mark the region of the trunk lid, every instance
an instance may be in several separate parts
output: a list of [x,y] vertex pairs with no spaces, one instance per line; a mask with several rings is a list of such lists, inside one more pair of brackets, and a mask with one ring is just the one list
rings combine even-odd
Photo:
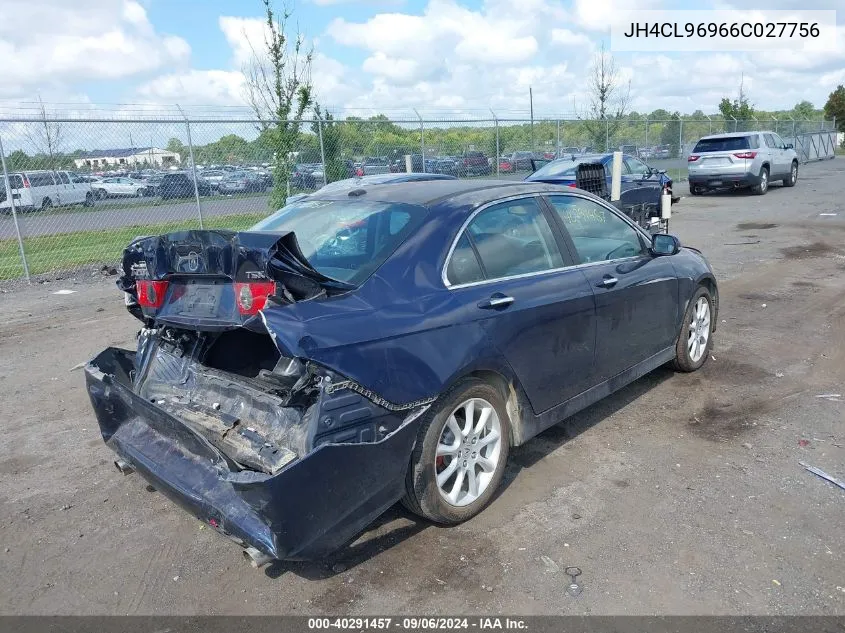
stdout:
[[143,320],[199,331],[225,330],[248,325],[267,304],[283,305],[349,290],[352,286],[326,277],[314,269],[303,254],[292,232],[238,232],[223,230],[192,230],[136,239],[124,251],[122,276],[117,285],[136,302]]

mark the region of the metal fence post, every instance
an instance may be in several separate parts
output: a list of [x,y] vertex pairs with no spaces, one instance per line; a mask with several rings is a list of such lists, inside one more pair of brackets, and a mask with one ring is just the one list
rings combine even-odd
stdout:
[[21,260],[27,282],[31,284],[31,280],[20,230],[17,215],[15,208],[15,203],[9,178],[5,158],[5,153],[2,142],[2,138],[0,138],[0,160],[2,164],[4,183],[12,214],[18,243]]
[[198,188],[197,174],[193,148],[190,124],[188,119],[181,107],[177,103],[177,107],[184,117],[186,127],[189,150],[194,187],[195,198],[197,207],[200,229],[203,229],[203,221],[202,210]]
[[775,124],[775,133],[778,133],[778,121],[776,117],[774,116],[772,117]]
[[[683,131],[683,119],[679,117],[679,151],[678,158],[682,158],[684,154]],[[680,178],[680,168],[679,169],[679,180]]]
[[732,114],[731,117],[734,121],[734,131],[736,134],[737,130],[738,122],[736,118]]
[[710,116],[708,115],[704,115],[707,117],[709,124],[709,128],[708,135],[712,135],[712,120]]
[[561,123],[559,118],[556,122],[557,132],[555,157],[560,159],[561,153],[561,144],[560,133]]
[[606,127],[606,146],[605,151],[609,151],[610,147],[609,142],[609,120],[605,115]]
[[422,118],[414,107],[414,112],[415,112],[420,122],[421,140],[422,166],[422,172],[426,174],[425,153],[424,125]]
[[328,166],[326,162],[323,133],[322,120],[321,116],[317,114],[318,133],[320,146],[321,158],[323,165],[324,183],[328,185]]
[[500,173],[500,160],[499,155],[500,151],[499,138],[499,132],[498,119],[494,111],[491,108],[490,111],[494,118],[495,132],[495,153],[496,171],[497,177]]
[[645,123],[645,147],[648,148],[649,146],[648,138],[649,130],[649,122],[648,118],[646,118]]

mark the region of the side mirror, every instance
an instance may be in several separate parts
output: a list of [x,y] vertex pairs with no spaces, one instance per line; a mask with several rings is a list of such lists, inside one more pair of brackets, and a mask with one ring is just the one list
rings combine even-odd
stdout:
[[679,239],[672,235],[659,233],[652,236],[652,245],[650,250],[653,256],[661,256],[674,255],[679,252],[681,245]]
[[794,149],[794,148],[793,144],[789,144],[789,143],[785,145],[785,149]]

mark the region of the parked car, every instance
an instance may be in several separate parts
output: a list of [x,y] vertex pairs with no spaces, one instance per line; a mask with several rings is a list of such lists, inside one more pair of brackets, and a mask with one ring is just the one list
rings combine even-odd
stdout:
[[211,185],[201,177],[197,177],[196,182],[196,193],[195,191],[194,180],[191,172],[172,172],[164,175],[158,187],[159,194],[162,199],[183,198],[192,197],[199,193],[200,196],[211,195]]
[[569,147],[565,147],[561,149],[559,157],[566,157],[574,155],[578,155],[584,153],[580,147],[571,146]]
[[209,169],[209,170],[202,170],[202,176],[209,184],[212,190],[217,190],[221,181],[226,177],[233,172],[222,170]]
[[460,175],[462,162],[460,158],[451,156],[442,156],[434,159],[432,165],[432,172],[436,174],[441,174],[455,176]]
[[218,190],[222,194],[257,192],[263,192],[267,188],[265,183],[255,172],[245,171],[227,172],[226,176],[218,182]]
[[73,173],[65,171],[27,170],[9,174],[10,196],[0,173],[0,211],[10,214],[12,201],[14,201],[15,211],[46,210],[55,206],[63,206],[80,204],[89,207],[94,205],[94,196],[88,183],[75,179]]
[[390,173],[390,160],[386,157],[366,157],[363,161],[356,175],[363,176],[378,174]]
[[668,159],[672,157],[671,145],[658,145],[653,148],[653,159]]
[[291,186],[300,189],[317,189],[317,182],[313,174],[314,169],[313,165],[305,164],[296,164],[291,175],[290,182]]
[[[643,225],[648,224],[650,218],[659,216],[661,196],[664,192],[672,193],[672,180],[664,170],[653,169],[634,156],[623,154],[620,200],[618,202],[619,208],[625,209]],[[602,165],[606,181],[606,190],[610,192],[611,184],[613,153],[606,153],[564,158],[549,162],[524,179],[531,182],[543,182],[564,185],[574,189],[577,185],[576,176],[579,165],[595,163]],[[673,202],[677,202],[677,198],[673,198]]]
[[492,169],[488,158],[482,151],[466,151],[460,159],[462,163],[460,167],[460,176],[486,175],[491,173]]
[[164,175],[162,174],[158,174],[147,177],[144,181],[145,189],[144,195],[150,197],[155,197],[160,195],[160,188]]
[[514,171],[532,171],[532,162],[535,158],[534,153],[529,151],[515,151],[508,156],[508,160],[514,167]]
[[136,180],[126,177],[110,177],[91,184],[92,191],[94,192],[96,198],[101,200],[111,197],[143,197],[147,190],[146,183],[140,180]]
[[340,192],[377,185],[391,184],[409,182],[418,182],[438,180],[455,180],[456,176],[428,173],[393,173],[389,174],[382,174],[345,179],[333,182],[326,185],[312,194],[299,193],[286,198],[286,204],[292,204],[310,196],[317,197],[321,195]]
[[515,166],[508,157],[502,157],[499,161],[498,169],[500,173],[512,173],[516,171]]
[[265,219],[246,232],[196,230],[135,240],[125,251],[119,287],[130,296],[129,311],[144,323],[135,350],[108,347],[85,366],[86,387],[103,437],[123,473],[135,471],[206,524],[239,543],[253,563],[321,557],[343,545],[400,499],[411,511],[437,524],[453,525],[470,519],[489,504],[503,478],[511,448],[670,361],[679,371],[695,371],[707,363],[718,318],[718,288],[705,256],[669,235],[649,236],[607,203],[587,193],[541,183],[490,184],[449,180],[367,187],[359,196],[331,193],[308,198]]
[[690,191],[691,195],[698,195],[712,189],[733,188],[749,188],[759,196],[767,193],[771,181],[781,180],[784,186],[791,187],[797,183],[799,162],[792,145],[784,142],[775,132],[760,131],[706,136],[698,141],[688,159],[688,168]]

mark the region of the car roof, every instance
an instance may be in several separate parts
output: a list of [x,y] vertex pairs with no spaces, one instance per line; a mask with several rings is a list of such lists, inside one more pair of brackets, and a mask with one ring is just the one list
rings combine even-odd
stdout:
[[317,192],[308,198],[332,200],[348,199],[353,192],[362,191],[360,198],[382,202],[412,204],[429,207],[448,201],[463,203],[481,204],[512,195],[561,191],[562,187],[546,183],[519,181],[491,180],[468,180],[448,179],[373,185],[347,191],[330,192],[322,195]]
[[701,137],[699,140],[703,140],[725,138],[732,138],[741,137],[759,134],[763,134],[767,133],[771,134],[774,132],[768,131],[742,131],[744,132],[722,133],[709,135]]

